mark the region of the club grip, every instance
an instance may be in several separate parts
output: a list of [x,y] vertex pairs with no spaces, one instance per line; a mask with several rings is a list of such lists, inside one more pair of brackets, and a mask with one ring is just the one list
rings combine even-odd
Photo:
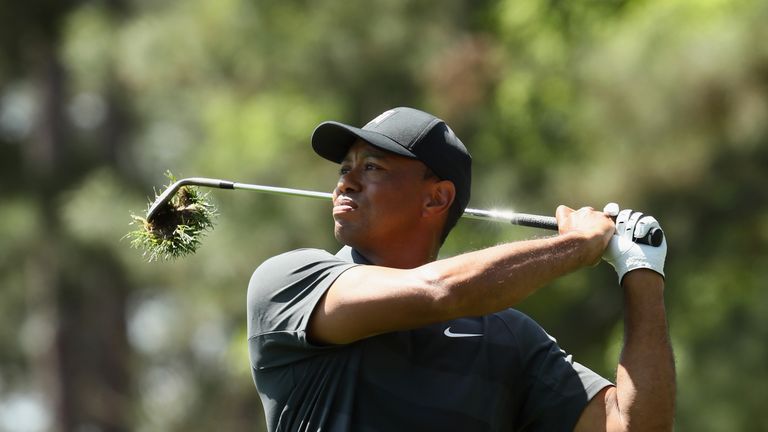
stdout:
[[664,238],[664,234],[662,228],[652,228],[645,237],[640,238],[635,240],[635,242],[643,244],[650,245],[656,247],[660,246],[663,242]]
[[517,213],[509,220],[512,224],[529,227],[545,229],[557,231],[558,229],[558,225],[555,217],[521,213]]

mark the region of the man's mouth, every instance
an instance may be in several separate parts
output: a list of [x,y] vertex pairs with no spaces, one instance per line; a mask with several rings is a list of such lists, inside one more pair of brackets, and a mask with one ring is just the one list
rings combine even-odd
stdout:
[[357,204],[351,199],[346,197],[339,197],[334,200],[333,215],[338,214],[345,213],[353,211],[357,208]]

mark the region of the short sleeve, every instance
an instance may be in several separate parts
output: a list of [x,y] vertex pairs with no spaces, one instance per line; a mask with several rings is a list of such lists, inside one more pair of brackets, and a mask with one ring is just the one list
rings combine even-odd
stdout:
[[609,381],[577,362],[560,347],[555,339],[549,335],[532,319],[528,318],[520,323],[520,327],[516,333],[521,346],[521,352],[525,373],[525,396],[518,420],[519,429],[527,431],[573,430],[583,410],[591,399],[604,387],[611,385]]
[[319,300],[340,274],[357,264],[348,263],[325,251],[316,249],[301,249],[270,258],[258,267],[253,274],[248,287],[247,304],[248,333],[251,364],[254,369],[261,369],[285,365],[311,356],[324,348],[310,344],[307,340],[306,332],[310,316]]

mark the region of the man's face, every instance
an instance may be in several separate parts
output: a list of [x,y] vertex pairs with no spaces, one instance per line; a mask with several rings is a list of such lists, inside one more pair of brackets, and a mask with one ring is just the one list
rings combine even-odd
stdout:
[[417,229],[422,210],[429,197],[428,186],[437,179],[427,176],[428,171],[425,165],[419,161],[381,150],[358,139],[349,150],[340,167],[340,176],[333,194],[333,216],[335,223],[334,232],[338,241],[357,248],[368,249],[409,238],[411,232]]

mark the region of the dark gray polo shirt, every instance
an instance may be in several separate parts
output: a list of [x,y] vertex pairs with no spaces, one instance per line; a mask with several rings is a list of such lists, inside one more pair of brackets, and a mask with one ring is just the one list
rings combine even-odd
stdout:
[[297,250],[268,259],[254,273],[249,284],[247,305],[249,348],[252,373],[264,407],[268,431],[571,431],[588,400],[611,383],[570,358],[536,322],[518,311],[511,309],[480,317],[463,318],[407,331],[388,333],[340,346],[315,346],[308,341],[306,331],[310,315],[324,292],[342,272],[354,266],[367,264],[364,257],[345,247],[335,256],[325,251],[313,249]]

